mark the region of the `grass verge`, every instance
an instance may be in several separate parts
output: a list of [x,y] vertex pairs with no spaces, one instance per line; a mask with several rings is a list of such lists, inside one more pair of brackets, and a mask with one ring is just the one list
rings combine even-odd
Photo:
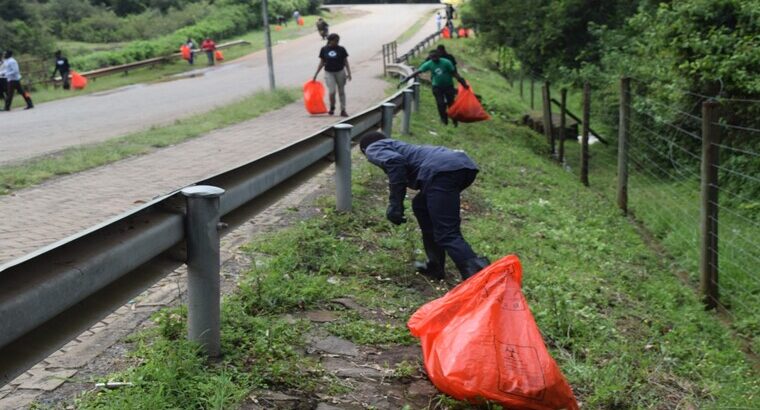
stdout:
[[414,25],[410,27],[397,38],[396,42],[400,44],[408,40],[418,32],[431,18],[436,12],[436,10],[433,10],[428,13],[424,14],[421,18],[416,21]]
[[57,176],[72,174],[134,156],[148,153],[160,148],[180,143],[212,131],[254,118],[264,113],[275,110],[295,101],[301,96],[295,89],[257,93],[240,101],[217,108],[207,113],[196,115],[167,126],[156,127],[104,142],[65,149],[55,154],[34,159],[19,164],[0,167],[0,195],[8,194],[12,191],[35,185]]
[[[178,58],[171,62],[154,66],[132,70],[127,74],[116,74],[90,80],[85,90],[65,90],[61,88],[43,87],[31,92],[33,100],[37,104],[82,95],[95,93],[135,84],[165,81],[175,75],[207,66],[205,53],[198,53],[195,57],[196,64],[191,66],[185,61]],[[249,45],[236,46],[223,51],[226,61],[230,62],[236,59],[260,50],[264,48],[263,37],[263,31],[255,30],[240,36],[220,41],[244,40],[249,41]],[[304,16],[305,22],[304,26],[299,26],[294,23],[289,24],[280,31],[275,31],[272,24],[271,36],[273,44],[307,35],[315,32],[315,23],[318,16]],[[325,16],[331,24],[337,24],[350,18],[351,15],[338,11]],[[23,99],[17,96],[14,100],[13,108],[21,108],[25,106]]]
[[[498,108],[514,104],[500,91],[506,87],[505,80],[486,69],[479,56],[455,47],[468,67],[468,79],[495,116],[491,121],[452,128],[439,125],[431,93],[425,87],[421,99],[421,110],[414,118],[408,141],[466,149],[482,168],[476,183],[463,194],[463,232],[476,250],[494,259],[509,253],[520,255],[525,271],[523,290],[546,342],[585,409],[753,408],[760,397],[760,381],[730,334],[712,313],[704,311],[698,297],[671,273],[669,265],[642,240],[633,225],[596,193],[579,185],[574,176],[536,152],[543,146],[543,137],[510,123]],[[384,220],[386,190],[384,173],[356,154],[353,178],[354,212],[338,215],[329,196],[318,201],[319,214],[259,240],[245,248],[257,261],[241,279],[239,292],[224,299],[222,332],[225,357],[220,364],[201,363],[194,348],[181,340],[185,324],[182,309],[164,312],[155,319],[158,327],[134,339],[133,367],[108,378],[134,382],[134,388],[87,394],[78,400],[78,408],[220,408],[236,404],[252,388],[297,391],[313,397],[335,388],[324,381],[325,370],[298,352],[313,324],[283,325],[283,313],[315,309],[334,309],[333,298],[349,297],[383,315],[374,319],[342,312],[341,321],[327,327],[331,332],[364,343],[379,345],[404,345],[410,340],[396,330],[419,305],[443,293],[454,281],[433,284],[410,272],[410,263],[420,256],[419,236],[413,223],[395,228]],[[431,399],[429,408],[462,409],[473,407],[442,396]],[[414,366],[407,364],[397,367],[398,375],[407,375]]]

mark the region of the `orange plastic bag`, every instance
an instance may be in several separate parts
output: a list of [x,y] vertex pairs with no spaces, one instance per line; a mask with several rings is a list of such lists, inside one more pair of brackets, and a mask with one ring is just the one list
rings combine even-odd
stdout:
[[299,17],[297,21],[297,23],[299,26],[303,26],[305,23],[304,19],[302,18],[304,17]]
[[318,81],[310,80],[303,85],[304,104],[307,110],[310,114],[323,114],[328,112],[324,102],[325,88],[322,83]]
[[183,59],[185,60],[189,60],[190,58],[191,53],[190,49],[187,45],[183,45],[180,47],[180,51]]
[[88,81],[87,78],[72,70],[71,73],[71,86],[75,89],[80,89],[78,90],[84,89],[87,85]]
[[468,35],[467,30],[464,28],[460,28],[458,31],[458,37],[462,38],[466,38]]
[[518,258],[512,254],[494,263],[462,283],[442,297],[423,306],[409,319],[408,326],[414,336],[420,338],[426,370],[429,378],[439,390],[457,399],[474,402],[484,399],[495,401],[508,408],[541,410],[558,409],[575,410],[579,408],[571,389],[556,363],[548,352],[521,290],[522,269]]
[[222,52],[220,50],[216,50],[215,53],[215,60],[219,61],[223,61],[224,60],[224,56]]
[[471,87],[465,89],[459,84],[458,93],[453,104],[447,109],[447,113],[450,118],[462,122],[475,122],[488,120],[492,117],[485,111],[475,95]]
[[447,39],[451,38],[451,34],[449,29],[448,27],[444,27],[441,32],[443,38]]

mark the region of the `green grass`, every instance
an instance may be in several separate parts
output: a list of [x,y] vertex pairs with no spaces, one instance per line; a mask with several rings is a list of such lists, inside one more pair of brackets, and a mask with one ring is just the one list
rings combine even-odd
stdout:
[[433,14],[435,14],[436,10],[432,10],[421,17],[410,27],[397,38],[396,42],[400,44],[403,43],[413,37],[431,18]]
[[[196,69],[205,67],[207,59],[204,53],[198,53],[195,57],[195,65],[190,65],[185,61],[178,58],[172,62],[129,71],[127,75],[121,73],[89,80],[87,88],[83,90],[68,90],[45,86],[31,91],[33,102],[37,104],[82,95],[95,93],[135,84],[165,81],[174,75]],[[243,40],[250,41],[249,45],[236,46],[223,50],[226,63],[260,50],[264,48],[263,30],[255,30],[243,35],[219,41],[219,43],[236,40]],[[318,16],[304,16],[305,24],[301,26],[291,23],[280,31],[275,31],[274,25],[270,26],[273,45],[278,42],[296,38],[315,32],[315,23]],[[106,46],[101,44],[66,42],[67,46],[78,49],[87,48],[98,49]],[[343,13],[337,12],[326,17],[331,24],[337,24],[351,17]],[[22,108],[26,105],[22,97],[16,96],[13,105],[14,109]],[[118,47],[118,44],[110,44],[109,47]]]
[[196,115],[167,126],[156,127],[104,142],[65,149],[58,153],[33,159],[19,164],[0,167],[0,195],[7,194],[12,191],[35,185],[57,176],[71,174],[107,164],[126,158],[151,152],[159,148],[177,144],[215,130],[254,118],[264,113],[275,110],[297,100],[300,95],[296,90],[289,89],[273,92],[260,92],[236,102],[215,109],[207,113]]
[[[510,253],[519,255],[525,268],[523,290],[546,343],[586,409],[754,408],[760,399],[760,380],[726,327],[710,312],[705,312],[697,296],[672,273],[671,265],[643,241],[634,226],[597,192],[579,186],[576,178],[543,155],[543,137],[509,122],[507,113],[493,111],[493,121],[447,128],[440,126],[429,89],[423,88],[420,113],[414,116],[410,141],[465,149],[482,168],[477,180],[463,195],[463,232],[475,249],[493,260]],[[297,389],[307,395],[334,390],[336,385],[323,381],[324,371],[292,349],[302,345],[311,324],[282,325],[282,313],[314,309],[337,309],[330,301],[337,297],[350,297],[371,310],[384,312],[382,317],[366,317],[344,311],[339,321],[326,327],[333,333],[362,343],[396,346],[410,341],[399,329],[417,307],[446,291],[447,283],[430,283],[411,272],[410,263],[420,257],[420,237],[413,223],[395,227],[385,221],[386,175],[355,153],[353,175],[353,212],[346,214],[336,213],[332,196],[318,200],[319,215],[263,237],[246,247],[256,262],[241,279],[239,292],[224,300],[223,333],[225,357],[220,364],[201,364],[192,346],[174,339],[185,333],[182,309],[164,313],[156,330],[136,338],[133,359],[139,365],[107,378],[135,382],[135,388],[87,394],[78,403],[81,408],[124,408],[194,408],[230,405],[254,388]],[[508,87],[503,79],[487,71],[478,55],[452,47],[469,67],[468,79],[489,107],[511,107],[515,104],[502,90]],[[432,399],[434,409],[472,408],[442,395]],[[396,371],[401,378],[413,372],[413,365],[406,363]]]

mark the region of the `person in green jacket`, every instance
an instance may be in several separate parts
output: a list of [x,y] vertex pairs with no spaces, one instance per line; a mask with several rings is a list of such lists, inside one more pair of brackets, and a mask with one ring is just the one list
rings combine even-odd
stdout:
[[[454,87],[453,78],[456,78],[465,89],[469,88],[466,81],[460,76],[453,63],[445,58],[441,58],[440,53],[436,50],[430,51],[429,60],[425,61],[420,67],[409,76],[403,79],[402,83],[424,72],[431,72],[432,91],[436,101],[439,114],[441,120],[444,125],[448,125],[448,121],[447,108],[452,105],[456,96],[456,90]],[[458,126],[457,121],[453,119],[453,125]]]

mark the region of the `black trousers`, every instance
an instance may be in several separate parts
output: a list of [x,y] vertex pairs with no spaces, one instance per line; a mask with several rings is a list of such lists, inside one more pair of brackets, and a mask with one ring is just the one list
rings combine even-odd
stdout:
[[63,71],[61,72],[60,72],[62,79],[62,85],[64,90],[69,90],[70,88],[70,72],[68,71]]
[[412,208],[424,237],[432,238],[437,246],[442,247],[461,271],[468,260],[477,256],[461,234],[460,199],[461,192],[473,183],[478,171],[467,169],[455,170],[457,171],[442,172],[435,175],[412,200]]
[[432,89],[436,102],[439,114],[441,120],[444,124],[448,124],[447,108],[451,106],[454,102],[456,95],[456,89],[452,86],[434,86]]
[[8,111],[11,109],[12,102],[14,97],[14,92],[17,91],[25,99],[28,108],[33,107],[33,104],[29,94],[24,91],[21,85],[20,81],[8,81],[7,88],[7,94],[5,98],[5,110]]
[[5,78],[0,78],[0,101],[5,101],[7,89],[7,79]]

